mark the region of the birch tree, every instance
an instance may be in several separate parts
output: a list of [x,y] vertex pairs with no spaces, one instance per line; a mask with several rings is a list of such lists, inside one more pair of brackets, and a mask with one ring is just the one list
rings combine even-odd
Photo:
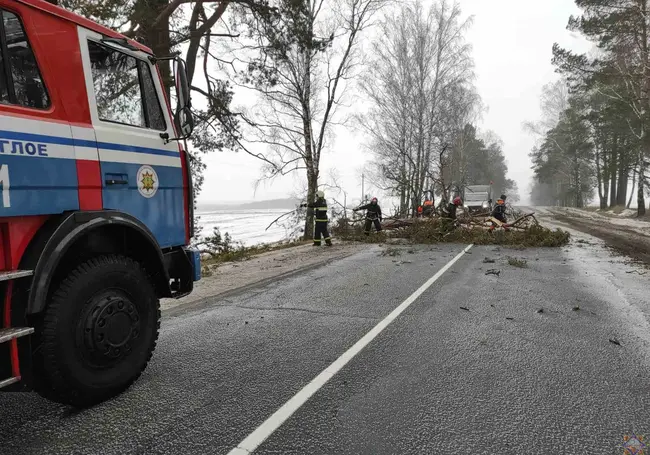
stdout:
[[[378,11],[386,4],[387,0],[278,0],[272,3],[279,13],[277,22],[263,22],[250,15],[245,22],[248,28],[250,41],[242,48],[232,50],[239,60],[243,53],[251,56],[243,69],[238,69],[236,81],[240,86],[254,91],[260,102],[245,115],[247,126],[244,136],[238,139],[239,148],[263,161],[263,178],[270,179],[296,171],[303,172],[307,183],[307,201],[314,201],[319,182],[322,157],[331,145],[332,125],[345,120],[342,116],[349,81],[357,76],[362,62],[358,46],[360,37],[372,23]],[[305,224],[305,239],[312,235],[313,214],[309,211]]]
[[399,196],[401,214],[413,212],[426,193],[436,190],[447,197],[452,183],[445,178],[452,155],[451,151],[456,136],[476,112],[480,101],[473,87],[473,65],[470,46],[465,42],[464,35],[471,23],[470,19],[463,20],[459,5],[446,0],[439,0],[426,10],[421,2],[402,4],[398,10],[385,17],[381,24],[380,38],[373,43],[371,71],[360,85],[371,105],[369,113],[360,119],[361,127],[371,136],[370,147],[375,155],[375,173],[382,187]]

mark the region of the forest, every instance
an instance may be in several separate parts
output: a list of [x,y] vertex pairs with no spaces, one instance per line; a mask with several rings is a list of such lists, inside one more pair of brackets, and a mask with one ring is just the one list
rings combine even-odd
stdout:
[[647,213],[645,200],[648,189],[647,162],[650,150],[650,110],[649,37],[648,2],[644,0],[575,0],[583,14],[568,18],[568,30],[581,35],[594,45],[588,54],[578,54],[555,44],[553,48],[553,62],[561,79],[544,87],[541,99],[542,120],[537,123],[529,123],[525,127],[537,136],[537,144],[531,153],[535,178],[531,193],[532,203],[539,205],[556,205],[583,208],[595,197],[601,209],[636,206],[639,217]]

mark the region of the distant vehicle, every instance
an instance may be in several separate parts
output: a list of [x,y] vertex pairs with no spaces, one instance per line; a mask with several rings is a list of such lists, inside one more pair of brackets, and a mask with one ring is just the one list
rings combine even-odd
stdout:
[[[193,128],[185,63],[177,57],[153,56],[151,50],[119,34],[42,0],[0,0],[0,310],[0,388],[6,391],[32,388],[51,400],[80,407],[89,406],[115,396],[130,386],[145,368],[155,348],[160,322],[160,298],[188,295],[200,276],[199,252],[187,247],[193,234],[193,196],[189,157],[179,141],[189,137]],[[178,105],[174,114],[167,100],[157,62],[173,61]]]
[[491,211],[492,205],[492,185],[470,185],[465,188],[464,195],[464,206],[470,213],[485,212]]

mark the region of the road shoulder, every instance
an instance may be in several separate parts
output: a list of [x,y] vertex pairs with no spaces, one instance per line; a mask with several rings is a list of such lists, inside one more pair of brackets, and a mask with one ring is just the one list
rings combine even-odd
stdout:
[[190,310],[200,308],[212,299],[226,297],[256,287],[322,266],[334,260],[341,259],[360,252],[368,248],[367,244],[339,243],[331,247],[314,247],[310,245],[303,245],[290,248],[267,252],[240,262],[225,263],[219,266],[211,276],[202,278],[196,285],[191,295],[178,299],[162,299],[161,308],[165,316],[175,316]]
[[619,220],[575,209],[571,210],[560,208],[548,208],[543,212],[542,217],[550,217],[552,222],[558,223],[562,226],[568,226],[576,230],[593,236],[602,240],[611,248],[622,254],[641,262],[647,266],[650,265],[650,229],[647,222],[629,219]]

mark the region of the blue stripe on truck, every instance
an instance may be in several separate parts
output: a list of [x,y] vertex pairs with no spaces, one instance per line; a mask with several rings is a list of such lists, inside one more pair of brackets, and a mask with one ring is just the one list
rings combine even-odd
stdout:
[[114,143],[92,141],[88,140],[82,140],[70,138],[19,132],[12,131],[0,130],[0,138],[13,140],[37,142],[51,144],[96,148],[110,150],[150,154],[164,156],[179,157],[179,151],[174,151]]

